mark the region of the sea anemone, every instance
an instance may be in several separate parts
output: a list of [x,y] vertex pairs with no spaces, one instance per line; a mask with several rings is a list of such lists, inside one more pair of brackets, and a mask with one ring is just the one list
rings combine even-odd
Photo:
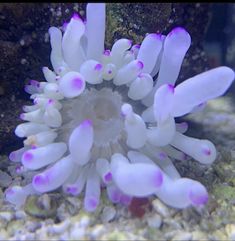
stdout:
[[105,3],[87,4],[86,23],[75,13],[68,24],[64,25],[63,34],[59,28],[51,27],[49,32],[52,51],[50,57],[53,71],[46,67],[42,68],[46,81],[40,82],[33,80],[24,88],[33,101],[33,105],[23,107],[24,113],[19,117],[26,122],[19,124],[14,131],[16,135],[24,139],[24,147],[11,153],[9,157],[11,161],[20,163],[17,169],[19,174],[33,177],[26,186],[12,186],[6,190],[5,195],[8,201],[18,206],[23,205],[28,195],[45,193],[60,188],[69,195],[77,196],[84,192],[84,209],[93,212],[98,206],[102,189],[106,189],[108,198],[114,203],[130,204],[132,197],[146,197],[154,194],[165,203],[176,208],[184,208],[190,206],[202,206],[208,202],[208,192],[200,182],[187,178],[182,178],[173,164],[174,159],[185,160],[189,156],[203,164],[210,165],[216,158],[216,150],[211,141],[185,136],[188,126],[186,122],[176,123],[174,118],[200,110],[209,100],[224,94],[234,80],[234,70],[224,66],[212,69],[186,80],[175,87],[183,59],[191,43],[190,34],[182,27],[174,28],[167,36],[155,33],[148,34],[140,45],[132,45],[132,41],[123,38],[116,41],[110,50],[104,50],[105,26]]

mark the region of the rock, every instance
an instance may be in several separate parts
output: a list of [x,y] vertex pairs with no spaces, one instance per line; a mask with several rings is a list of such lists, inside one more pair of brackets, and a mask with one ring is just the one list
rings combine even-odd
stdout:
[[194,221],[195,223],[195,224],[199,222],[201,217],[201,216],[197,211],[196,213],[196,209],[192,207],[188,207],[190,208],[187,208],[183,210],[182,211],[182,215],[185,221],[187,222]]
[[111,206],[105,206],[102,212],[101,217],[102,222],[106,223],[111,221],[115,218],[116,212],[115,208],[114,208]]
[[58,239],[61,240],[69,240],[69,233],[67,229],[66,231],[61,234]]
[[85,215],[80,219],[80,226],[84,228],[88,227],[91,221],[89,216]]
[[198,230],[194,231],[192,233],[192,240],[207,240],[208,238],[207,239],[206,234]]
[[58,208],[57,211],[57,215],[56,213],[57,218],[61,221],[65,220],[65,219],[70,217],[70,215],[67,209],[67,208],[66,204],[62,202]]
[[65,232],[68,228],[71,222],[69,219],[66,219],[65,221],[58,224],[55,224],[48,227],[48,233],[53,234],[60,234]]
[[29,220],[31,221],[27,221],[25,224],[25,226],[28,231],[29,232],[33,232],[33,234],[36,230],[41,228],[42,226],[42,224],[40,222],[36,221]]
[[10,183],[11,185],[12,180],[11,176],[7,173],[0,170],[0,187],[9,187]]
[[165,218],[163,221],[165,222],[163,223],[169,225],[170,228],[174,230],[177,230],[182,228],[181,222],[180,222],[177,220],[169,218]]
[[9,235],[5,229],[1,229],[0,232],[0,240],[9,240]]
[[16,235],[16,238],[15,236],[16,240],[35,240],[35,234],[33,233],[28,233],[24,234],[20,234]]
[[27,214],[26,215],[25,211],[21,210],[17,210],[15,213],[15,218],[18,219],[22,219],[26,218]]
[[[122,38],[126,38],[134,40],[135,43],[140,43],[143,39],[146,33],[157,32],[163,32],[167,27],[171,12],[172,4],[170,3],[152,3],[148,4],[144,3],[137,4],[129,3],[125,4],[125,6],[123,9],[123,4],[119,3],[112,4],[107,4],[107,39],[106,44],[108,48],[112,47],[115,40]],[[149,16],[155,16],[152,18]]]
[[192,233],[187,232],[183,231],[179,231],[173,238],[172,241],[177,241],[179,240],[184,241],[188,241],[192,239]]
[[214,238],[214,240],[218,241],[223,240],[228,240],[228,238],[225,232],[223,231],[225,230],[218,229],[220,230],[216,230],[213,234]]
[[225,226],[225,230],[227,234],[228,238],[228,239],[234,241],[235,239],[235,224],[228,224]]
[[84,240],[85,232],[85,228],[83,227],[78,227],[74,226],[70,234],[70,240]]
[[105,227],[102,225],[98,224],[94,226],[91,231],[90,234],[92,240],[98,240],[101,235],[105,232]]
[[67,196],[65,200],[67,211],[68,209],[69,214],[73,216],[74,215],[78,214],[79,210],[81,207],[81,201],[76,197],[72,197],[68,196],[68,198]]
[[166,205],[161,202],[160,200],[156,199],[152,202],[152,203],[154,210],[158,213],[163,217],[169,217],[170,215],[170,213]]
[[147,218],[147,223],[149,227],[158,229],[158,227],[159,229],[162,223],[162,219],[160,215],[156,214],[155,214],[152,216]]
[[167,231],[164,233],[164,237],[166,240],[170,240],[171,239],[175,236],[177,235],[178,231],[176,230],[172,230],[174,231]]
[[232,160],[235,160],[235,150],[231,150],[231,156]]
[[1,211],[3,212],[0,212],[0,219],[3,219],[7,221],[8,222],[10,222],[12,220],[14,215],[13,214],[13,213],[5,211]]
[[56,213],[58,205],[57,202],[53,196],[49,196],[48,194],[44,194],[41,196],[32,195],[27,198],[26,201],[24,208],[25,212],[29,215],[39,218],[46,219],[44,218],[55,217],[56,215]]
[[10,225],[7,226],[6,230],[9,236],[12,236],[18,234],[22,234],[23,230],[24,230],[25,220],[12,220],[10,224]]
[[44,226],[40,229],[36,230],[35,234],[36,238],[36,240],[49,240],[50,239],[48,234],[47,231],[47,227],[44,227]]
[[107,234],[102,236],[101,239],[102,240],[112,240],[110,241],[114,240],[118,240],[123,241],[121,240],[125,241],[123,240],[128,240],[126,234],[122,232],[118,231],[115,231],[111,232]]

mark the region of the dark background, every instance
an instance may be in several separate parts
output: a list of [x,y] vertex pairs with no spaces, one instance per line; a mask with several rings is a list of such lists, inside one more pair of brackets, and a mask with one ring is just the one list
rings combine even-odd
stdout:
[[215,3],[212,5],[211,12],[212,12],[211,19],[205,38],[204,45],[205,50],[208,56],[209,65],[212,67],[223,65],[227,65],[235,69],[235,3]]

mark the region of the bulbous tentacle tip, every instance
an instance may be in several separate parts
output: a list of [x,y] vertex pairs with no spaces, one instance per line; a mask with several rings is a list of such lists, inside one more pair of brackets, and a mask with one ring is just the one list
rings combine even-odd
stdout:
[[135,49],[140,49],[140,44],[135,44],[135,46],[134,44],[132,48]]
[[133,110],[131,105],[127,103],[124,103],[121,108],[121,115],[124,117],[134,112],[133,111]]
[[102,77],[103,65],[98,61],[91,59],[90,59],[81,64],[80,71],[80,72],[82,76],[83,76],[87,83],[94,84],[99,84],[103,81]]
[[73,79],[72,82],[73,87],[77,89],[81,89],[83,87],[83,83],[84,84],[82,79],[77,77]]
[[93,197],[88,197],[90,198],[85,199],[84,206],[85,210],[89,212],[93,212],[97,207],[98,205],[98,201],[97,199]]
[[32,183],[35,189],[36,189],[37,191],[38,187],[47,185],[49,182],[48,176],[46,176],[42,174],[37,174],[39,175],[34,176]]
[[157,188],[161,186],[163,183],[163,175],[161,171],[159,170],[157,170],[155,175],[154,178],[154,184]]
[[132,40],[128,39],[128,44],[131,46],[133,42]]
[[17,174],[21,174],[25,171],[25,167],[23,166],[17,166],[15,169],[15,170]]
[[103,67],[103,65],[99,63],[95,65],[94,69],[97,71],[101,71]]
[[50,36],[53,32],[53,30],[54,32],[56,27],[53,27],[53,26],[49,28],[48,31],[48,32]]
[[104,50],[103,54],[106,56],[110,56],[111,52],[110,50]]
[[53,105],[55,102],[55,100],[51,99],[49,99],[47,103],[48,106]]
[[174,93],[175,88],[174,87],[172,84],[168,84],[167,86],[170,92]]
[[91,127],[93,125],[92,120],[88,119],[86,120],[84,120],[81,124],[82,127]]
[[78,188],[76,186],[72,185],[67,185],[64,190],[65,192],[74,196],[76,196],[78,192]]
[[137,67],[140,69],[143,69],[144,67],[144,63],[142,61],[138,61],[137,63]]
[[70,98],[76,97],[78,96],[84,91],[86,83],[85,82],[84,78],[80,73],[71,71],[71,72],[66,73],[59,81],[59,91],[65,96],[63,97]]
[[211,154],[211,150],[207,148],[203,148],[202,151],[206,156],[210,156]]
[[21,192],[21,190],[22,188],[18,186],[12,186],[14,187],[10,187],[6,189],[4,194],[5,200],[6,200],[11,203],[16,205],[20,205],[25,201],[23,200],[21,201],[16,198],[17,197],[17,193]]
[[202,184],[198,183],[197,183],[193,185],[192,186],[189,192],[189,198],[193,206],[201,206],[206,205],[209,199],[208,193],[206,189]]
[[67,27],[69,23],[68,22],[64,22],[62,26],[62,30],[65,32]]
[[180,27],[175,27],[174,30],[173,28],[169,34],[169,36],[173,34],[186,33],[188,34],[187,30],[185,28],[178,26]]
[[158,37],[158,34],[157,33],[151,33],[146,36],[154,38]]
[[44,72],[48,70],[48,67],[44,66],[42,68],[42,72]]
[[40,87],[40,83],[37,81],[32,79],[32,80],[29,81],[29,84],[35,87],[39,87],[38,88]]
[[82,21],[82,19],[79,15],[78,13],[74,13],[72,17],[72,19],[80,21]]
[[201,157],[200,162],[204,164],[208,164],[208,165],[213,163],[215,161],[217,153],[214,144],[207,140],[205,140],[201,141],[202,145],[201,144],[202,159]]
[[113,177],[112,179],[112,174],[113,173],[109,172],[104,176],[104,180],[107,182],[108,182],[112,181]]
[[164,152],[160,152],[158,155],[158,156],[160,160],[164,160],[168,157],[166,153]]
[[107,195],[109,199],[112,203],[119,203],[120,201],[121,196],[121,192],[117,187],[117,186],[112,183],[109,186],[108,184],[106,191],[107,189]]
[[23,113],[21,113],[19,117],[20,120],[25,120],[25,114]]
[[23,155],[22,158],[22,162],[29,162],[33,160],[33,155],[30,151],[26,151]]

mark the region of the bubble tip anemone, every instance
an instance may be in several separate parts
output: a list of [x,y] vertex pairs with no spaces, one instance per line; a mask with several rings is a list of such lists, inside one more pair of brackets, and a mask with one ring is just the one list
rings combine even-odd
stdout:
[[[174,159],[184,160],[190,157],[204,164],[212,164],[216,157],[216,149],[210,141],[189,137],[184,134],[188,128],[188,123],[175,123],[175,118],[193,112],[200,111],[210,99],[223,95],[234,81],[234,71],[226,66],[216,68],[195,76],[175,86],[183,59],[191,43],[191,37],[185,29],[180,27],[175,28],[166,36],[161,34],[151,33],[146,36],[140,45],[136,44],[132,46],[132,41],[128,39],[120,39],[115,42],[111,50],[104,50],[105,18],[105,4],[87,4],[87,22],[82,21],[78,14],[74,14],[69,23],[63,24],[63,32],[57,27],[49,27],[51,49],[51,61],[54,71],[44,66],[42,69],[46,82],[32,80],[25,86],[25,90],[33,101],[33,105],[25,106],[20,117],[26,122],[18,125],[15,130],[16,135],[24,139],[24,147],[11,153],[8,158],[19,165],[19,175],[24,170],[24,175],[36,170],[31,182],[24,187],[14,186],[6,190],[5,197],[8,201],[18,206],[22,205],[29,194],[40,194],[62,187],[65,193],[75,196],[80,195],[85,189],[84,206],[86,211],[93,212],[99,204],[102,187],[106,188],[107,195],[111,202],[129,205],[133,197],[144,197],[155,195],[167,204],[176,208],[205,205],[208,200],[208,194],[205,187],[198,182],[187,178],[182,178],[172,163]],[[138,106],[140,101],[147,107],[141,116]]]

